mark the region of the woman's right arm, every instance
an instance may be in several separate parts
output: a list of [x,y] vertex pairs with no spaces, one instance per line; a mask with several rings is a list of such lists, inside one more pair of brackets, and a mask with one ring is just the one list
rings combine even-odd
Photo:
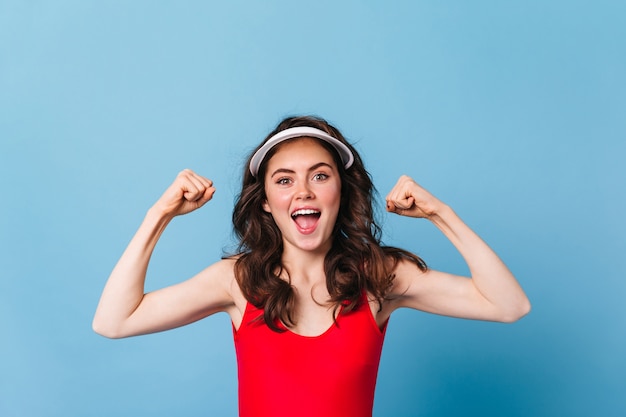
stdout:
[[179,284],[144,295],[144,283],[149,261],[158,240],[168,224],[176,216],[188,213],[201,207],[211,199],[215,190],[211,181],[189,170],[184,170],[154,205],[148,211],[142,223],[113,270],[105,286],[93,320],[93,329],[97,333],[110,338],[119,338],[161,331],[184,325],[200,319],[216,312],[227,310],[233,303],[231,292],[233,278],[232,265],[234,261],[224,260],[211,266],[192,278]]

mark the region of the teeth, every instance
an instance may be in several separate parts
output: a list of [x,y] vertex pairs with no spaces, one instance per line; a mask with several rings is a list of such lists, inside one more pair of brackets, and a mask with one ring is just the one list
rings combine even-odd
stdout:
[[295,217],[299,215],[304,215],[317,214],[321,213],[319,211],[311,209],[302,209],[295,211],[292,215],[292,217]]

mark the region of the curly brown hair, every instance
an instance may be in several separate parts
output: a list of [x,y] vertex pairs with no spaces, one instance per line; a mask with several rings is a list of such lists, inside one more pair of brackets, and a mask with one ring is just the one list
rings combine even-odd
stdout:
[[381,245],[381,230],[374,220],[373,198],[375,191],[371,178],[357,152],[338,130],[323,119],[313,116],[295,116],[284,119],[250,155],[244,171],[242,188],[234,208],[232,218],[235,233],[239,240],[237,260],[235,266],[235,277],[246,299],[258,308],[263,308],[263,320],[273,331],[284,331],[278,324],[282,322],[287,327],[294,326],[295,293],[289,282],[280,277],[284,270],[282,263],[283,242],[281,233],[270,214],[261,208],[266,199],[264,179],[267,162],[277,150],[278,145],[268,152],[255,177],[251,174],[248,167],[252,155],[270,138],[280,131],[294,127],[313,127],[326,132],[346,145],[354,156],[354,163],[346,170],[335,149],[324,141],[319,142],[329,150],[335,159],[342,182],[340,207],[333,233],[333,241],[324,263],[327,289],[336,311],[341,304],[345,313],[357,308],[364,291],[374,297],[380,306],[388,294],[394,278],[392,271],[399,260],[408,259],[425,271],[427,267],[424,261],[416,255],[401,249]]

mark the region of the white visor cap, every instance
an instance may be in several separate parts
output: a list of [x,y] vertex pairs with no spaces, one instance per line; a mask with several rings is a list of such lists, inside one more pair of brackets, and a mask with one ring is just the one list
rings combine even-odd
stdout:
[[351,151],[345,144],[321,130],[310,127],[294,127],[279,132],[266,141],[251,158],[249,169],[252,175],[256,177],[261,164],[269,151],[271,149],[278,144],[286,140],[301,137],[310,137],[320,139],[332,145],[337,151],[346,169],[353,165],[354,157]]

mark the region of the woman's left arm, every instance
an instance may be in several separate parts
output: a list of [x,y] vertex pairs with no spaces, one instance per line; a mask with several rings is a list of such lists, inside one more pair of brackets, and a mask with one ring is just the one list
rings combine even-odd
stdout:
[[395,269],[396,279],[393,292],[399,296],[392,309],[399,307],[408,307],[456,317],[506,322],[514,322],[530,312],[530,302],[512,273],[491,248],[472,230],[464,223],[450,207],[443,203],[407,176],[402,176],[386,198],[388,211],[405,216],[428,219],[439,228],[457,249],[465,260],[469,268],[471,279],[433,270],[422,272],[408,261],[400,261]]

